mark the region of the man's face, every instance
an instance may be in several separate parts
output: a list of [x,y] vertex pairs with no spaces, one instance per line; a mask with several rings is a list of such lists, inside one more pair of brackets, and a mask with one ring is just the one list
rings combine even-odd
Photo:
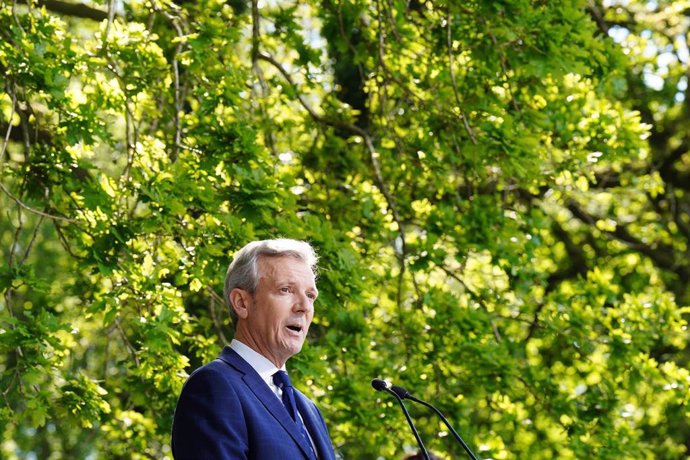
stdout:
[[315,300],[318,294],[315,284],[315,278],[308,264],[296,258],[287,256],[261,257],[258,261],[259,281],[255,292],[248,301],[244,331],[240,339],[280,367],[292,356],[300,351],[304,342],[313,317]]

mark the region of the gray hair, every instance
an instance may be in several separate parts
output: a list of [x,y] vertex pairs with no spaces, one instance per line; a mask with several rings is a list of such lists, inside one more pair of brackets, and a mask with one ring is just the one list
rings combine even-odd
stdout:
[[318,258],[312,246],[307,242],[290,239],[270,239],[250,242],[237,252],[227,270],[224,285],[224,297],[227,303],[233,323],[237,324],[237,317],[230,299],[230,294],[234,288],[240,288],[253,294],[257,288],[259,280],[258,261],[260,257],[273,257],[286,256],[295,258],[307,263],[312,271],[316,274],[316,266]]

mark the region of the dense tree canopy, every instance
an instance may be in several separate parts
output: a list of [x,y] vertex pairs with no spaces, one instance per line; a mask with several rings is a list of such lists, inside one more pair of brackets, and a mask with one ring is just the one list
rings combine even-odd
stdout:
[[[687,306],[690,302],[690,117],[688,80],[690,12],[686,1],[590,0],[538,1],[300,0],[3,1],[0,5],[0,257],[0,458],[170,458],[169,435],[177,395],[189,371],[214,358],[233,335],[222,293],[223,274],[234,252],[251,239],[281,236],[311,240],[320,253],[319,298],[308,345],[289,364],[294,382],[321,406],[342,458],[398,459],[417,446],[393,400],[371,389],[370,379],[384,377],[437,404],[481,458],[505,459],[596,458],[681,459],[690,455]],[[463,452],[433,414],[418,405],[411,409],[426,445],[445,458],[462,458]]]

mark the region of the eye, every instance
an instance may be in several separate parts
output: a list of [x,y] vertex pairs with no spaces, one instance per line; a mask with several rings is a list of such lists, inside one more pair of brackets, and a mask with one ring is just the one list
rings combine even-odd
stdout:
[[291,288],[289,286],[285,286],[280,288],[280,291],[284,293],[289,293],[291,292]]
[[315,301],[317,297],[316,293],[310,292],[308,294],[307,292],[307,297],[313,301]]

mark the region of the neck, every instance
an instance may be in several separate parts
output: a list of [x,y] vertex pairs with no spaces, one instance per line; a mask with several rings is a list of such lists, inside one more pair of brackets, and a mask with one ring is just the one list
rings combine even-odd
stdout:
[[278,369],[283,369],[287,360],[282,360],[277,357],[266,350],[261,346],[259,341],[255,339],[253,335],[245,328],[239,324],[235,332],[234,338],[260,354],[273,363]]

